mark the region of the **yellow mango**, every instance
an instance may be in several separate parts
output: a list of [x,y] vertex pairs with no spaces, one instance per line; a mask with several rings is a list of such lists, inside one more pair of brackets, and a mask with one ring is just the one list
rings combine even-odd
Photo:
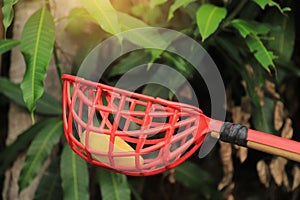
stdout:
[[[105,134],[101,134],[93,132],[89,132],[89,149],[94,151],[98,151],[103,153],[107,153],[109,148],[110,138],[110,136]],[[114,147],[113,152],[133,152],[134,150],[133,148],[120,137],[119,136],[115,136]],[[133,167],[131,166],[135,166],[135,157],[133,156],[122,156],[118,157],[113,158],[116,165],[128,166]],[[103,156],[92,154],[91,154],[93,159],[94,159],[107,164],[110,164],[109,159],[107,156]],[[80,142],[85,146],[87,146],[86,141],[86,132],[83,132],[80,138]],[[142,164],[144,163],[144,159],[140,156],[139,160],[141,165]]]

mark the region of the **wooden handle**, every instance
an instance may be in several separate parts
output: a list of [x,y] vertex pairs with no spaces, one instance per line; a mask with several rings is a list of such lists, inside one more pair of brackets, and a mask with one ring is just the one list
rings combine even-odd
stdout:
[[281,149],[270,146],[268,146],[264,144],[256,143],[258,142],[247,141],[247,147],[264,152],[275,155],[287,158],[288,159],[298,162],[300,162],[300,154],[296,153]]
[[[264,133],[256,131],[249,129],[248,136],[247,147],[260,151],[271,154],[287,158],[288,159],[298,162],[300,162],[300,152],[299,154],[300,143],[292,140],[290,140],[269,134]],[[214,131],[210,133],[212,137],[219,139],[220,137],[220,133]],[[252,141],[249,140],[254,140]]]

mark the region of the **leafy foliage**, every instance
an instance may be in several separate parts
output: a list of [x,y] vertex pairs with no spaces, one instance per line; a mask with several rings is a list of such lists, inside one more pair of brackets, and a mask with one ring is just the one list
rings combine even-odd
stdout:
[[270,68],[274,68],[275,66],[274,62],[272,61],[277,57],[270,51],[268,51],[262,42],[258,37],[251,37],[251,36],[246,38],[246,43],[248,46],[251,52],[255,54],[254,55],[258,62],[269,72],[270,72]]
[[197,12],[197,22],[200,33],[202,37],[202,41],[203,41],[216,31],[220,23],[225,17],[227,13],[227,11],[225,8],[221,8],[210,4],[205,4],[201,5]]
[[0,159],[1,165],[0,169],[3,174],[9,166],[13,163],[12,162],[16,160],[20,153],[25,151],[36,135],[38,133],[48,124],[51,123],[56,120],[57,122],[57,119],[49,118],[50,119],[43,120],[38,122],[34,125],[29,128],[19,135],[15,142],[7,147],[6,148],[6,149],[1,152],[0,155],[1,161]]
[[248,46],[250,50],[254,55],[258,62],[269,72],[270,72],[270,68],[274,68],[275,66],[273,61],[276,57],[273,53],[272,51],[267,50],[267,49],[259,37],[259,35],[264,35],[268,33],[269,33],[270,29],[268,25],[260,23],[238,19],[232,21],[232,25],[237,29],[243,38],[245,38],[246,43]]
[[34,199],[38,200],[40,199],[55,200],[59,199],[63,199],[63,193],[61,185],[61,180],[60,173],[56,173],[59,168],[60,160],[61,159],[57,158],[52,161],[52,162],[44,174],[38,187],[36,191]]
[[32,113],[32,117],[35,109],[35,104],[38,99],[42,96],[44,89],[44,81],[46,73],[46,70],[51,58],[55,38],[53,18],[45,6],[31,16],[25,25],[22,35],[21,44],[21,51],[24,56],[26,64],[26,71],[21,85],[24,101],[28,109]]
[[49,156],[53,148],[58,142],[63,133],[62,121],[59,119],[54,119],[41,129],[39,133],[32,142],[28,151],[25,162],[23,166],[19,180],[19,190],[21,191],[25,188],[31,183],[38,173],[43,165],[45,161]]
[[83,160],[74,152],[71,149],[68,145],[66,145],[63,150],[61,160],[60,168],[62,180],[62,184],[64,195],[64,199],[85,200],[89,199],[88,188],[88,176],[89,178],[87,166],[84,160]]
[[6,39],[8,40],[1,40],[0,43],[0,54],[2,54],[10,50],[19,44],[19,41],[10,39]]
[[[56,98],[51,95],[47,93],[43,93],[42,97],[36,102],[36,112],[40,114],[49,115],[61,115],[61,104]],[[22,97],[22,92],[19,84],[16,84],[3,77],[0,77],[0,92],[15,103],[22,107],[26,108],[24,101]]]
[[278,7],[276,8],[282,13],[287,12],[285,11],[290,11],[292,10],[288,7],[281,8],[280,4],[277,3],[277,2],[270,0],[252,0],[257,4],[263,9],[265,9],[265,8],[267,5],[272,6]]
[[233,19],[231,23],[233,27],[237,29],[243,38],[245,38],[250,35],[255,35],[255,36],[267,34],[270,30],[270,28],[268,25],[255,22],[256,21],[248,21],[241,19],[235,19],[234,21]]
[[178,9],[182,7],[185,7],[191,3],[195,1],[196,0],[175,0],[175,1],[170,7],[168,15],[168,21],[170,21],[174,16],[174,12]]
[[3,0],[2,15],[3,13],[3,23],[5,31],[5,33],[4,31],[5,35],[8,28],[11,24],[13,20],[14,16],[14,14],[13,5],[17,3],[19,1],[17,0]]
[[111,34],[116,34],[120,32],[120,30],[118,18],[117,14],[115,10],[111,4],[109,0],[104,0],[100,2],[101,1],[93,0],[89,1],[85,1],[81,0],[84,6],[91,15],[98,23],[101,27],[102,29]]
[[[89,199],[95,196],[104,199],[168,199],[186,197],[192,199],[217,199],[226,198],[247,199],[268,198],[266,191],[276,191],[288,199],[291,193],[297,200],[297,194],[291,191],[297,189],[297,168],[290,162],[279,163],[278,159],[261,154],[251,152],[246,160],[247,164],[239,165],[234,156],[240,156],[242,150],[231,147],[228,151],[231,155],[210,156],[199,163],[193,162],[193,158],[179,166],[175,170],[153,177],[145,177],[138,179],[88,166],[81,158],[77,156],[61,138],[63,134],[61,118],[49,118],[49,116],[61,116],[61,102],[43,90],[47,67],[51,59],[56,38],[54,32],[56,25],[51,14],[53,7],[48,5],[46,0],[42,7],[29,18],[23,30],[21,41],[13,39],[0,39],[0,55],[20,45],[26,64],[26,72],[21,86],[12,82],[6,78],[0,76],[0,93],[6,98],[33,113],[41,114],[46,118],[38,121],[20,135],[14,143],[6,147],[0,154],[0,169],[2,176],[22,152],[26,152],[26,157],[19,180],[20,191],[26,188],[38,174],[47,159],[52,161],[39,183],[34,199]],[[228,113],[229,120],[237,120],[236,116],[240,117],[248,124],[257,129],[274,134],[281,134],[283,127],[274,126],[274,111],[279,102],[283,102],[284,92],[280,92],[279,88],[286,88],[283,82],[291,77],[300,77],[297,61],[299,57],[295,48],[295,5],[289,2],[266,0],[201,1],[193,0],[138,0],[128,1],[106,0],[101,1],[95,0],[85,1],[81,0],[82,6],[74,8],[65,19],[67,32],[74,37],[74,43],[87,52],[94,46],[94,41],[101,41],[112,35],[136,28],[155,26],[173,29],[184,33],[203,45],[220,68],[229,94]],[[193,67],[182,58],[164,51],[169,45],[156,31],[146,34],[131,34],[124,38],[119,38],[121,42],[126,42],[148,48],[147,50],[131,52],[116,61],[107,70],[101,81],[112,85],[121,76],[136,66],[146,64],[143,70],[154,71],[149,79],[165,81],[159,68],[153,67],[155,62],[168,65],[188,79],[195,88],[202,101],[207,101],[203,96],[203,88]],[[141,93],[175,100],[174,91],[183,91],[184,81],[177,79],[171,81],[172,88],[165,88],[150,84],[141,88]],[[2,12],[5,33],[14,18],[14,6],[19,0],[3,0]],[[262,163],[265,158],[267,161],[263,173],[261,168],[256,169],[260,177],[264,176],[263,183],[269,186],[271,182],[279,187],[261,188],[254,167],[257,162]],[[286,182],[281,185],[275,172],[279,170],[279,166],[285,166],[280,168],[282,176],[288,177],[293,186]],[[222,185],[223,191],[218,190],[217,183],[221,178],[221,167],[225,173],[230,174]],[[59,63],[60,58],[55,55],[58,74],[61,70]],[[283,125],[287,117],[283,113],[280,119]],[[153,183],[159,188],[157,192],[152,190]],[[79,60],[86,56],[78,53]]]
[[200,194],[204,195],[206,199],[220,199],[221,197],[220,193],[216,190],[216,185],[209,174],[198,166],[197,165],[190,162],[185,162],[176,168],[175,175],[175,179],[177,180],[189,188]]
[[283,15],[278,12],[270,11],[265,15],[264,19],[265,23],[270,23],[268,24],[272,25],[270,31],[270,37],[271,39],[267,41],[268,47],[277,55],[279,59],[287,62],[291,60],[293,51],[293,48],[295,44],[295,33],[294,18],[293,13],[289,13],[289,15]]
[[127,177],[124,175],[108,171],[99,169],[97,172],[98,177],[103,200],[130,200],[130,191],[127,180]]
[[150,8],[152,8],[152,9],[158,6],[167,2],[167,0],[151,0],[150,3]]

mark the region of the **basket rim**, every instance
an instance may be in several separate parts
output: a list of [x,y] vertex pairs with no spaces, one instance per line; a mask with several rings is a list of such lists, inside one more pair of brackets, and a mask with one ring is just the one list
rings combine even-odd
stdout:
[[113,92],[125,95],[129,97],[139,98],[145,100],[150,101],[163,105],[177,109],[183,109],[190,112],[194,114],[198,113],[199,115],[204,113],[203,112],[200,108],[186,103],[170,101],[159,97],[154,97],[147,95],[138,93],[115,87],[100,83],[88,80],[84,78],[68,74],[64,74],[63,73],[62,78],[63,81],[74,82],[84,85],[85,85],[97,88],[101,88],[111,92]]

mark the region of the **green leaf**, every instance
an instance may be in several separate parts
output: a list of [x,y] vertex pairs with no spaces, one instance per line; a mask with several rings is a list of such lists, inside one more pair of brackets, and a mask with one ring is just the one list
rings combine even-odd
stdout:
[[42,96],[36,103],[36,112],[40,114],[49,115],[62,115],[61,102],[59,101],[53,96],[48,93],[44,92]]
[[64,199],[81,200],[89,200],[89,178],[88,169],[85,161],[81,158],[73,151],[72,150],[69,145],[65,145],[65,146],[62,153],[61,160],[60,168],[61,172],[62,184],[64,195]]
[[274,38],[271,40],[267,40],[267,46],[272,50],[278,55],[278,59],[283,61],[284,62],[289,62],[291,59],[294,50],[295,42],[295,30],[294,15],[292,14],[287,16],[277,12],[270,10],[265,16],[264,21],[271,24],[270,38]]
[[260,23],[253,21],[248,21],[240,19],[236,19],[232,21],[231,22],[232,26],[239,31],[239,32],[243,38],[245,38],[249,35],[262,35],[266,34],[270,31],[270,27],[268,25],[261,23]]
[[152,9],[158,6],[167,2],[167,0],[150,0],[150,8]]
[[273,1],[271,0],[253,0],[255,3],[261,7],[261,9],[265,9],[265,6]]
[[144,176],[138,176],[140,177],[132,176],[127,176],[128,183],[129,189],[130,187],[131,193],[133,198],[131,199],[139,200],[143,200],[142,196],[145,191],[145,186],[148,187],[146,186],[148,185],[144,184],[146,179],[147,180],[148,178]]
[[21,191],[29,185],[37,175],[44,163],[51,153],[54,146],[56,145],[63,134],[63,128],[61,119],[53,119],[45,126],[38,132],[29,149],[26,156],[25,162],[21,171],[19,179],[19,190]]
[[174,91],[171,91],[164,87],[156,84],[147,84],[143,90],[142,93],[146,95],[148,95],[154,97],[159,97],[165,99],[172,99],[172,98],[174,95]]
[[100,0],[102,1],[96,0],[91,0],[87,1],[85,0],[81,0],[82,3],[86,9],[97,22],[101,27],[103,30],[111,34],[116,34],[120,32],[119,22],[118,19],[117,12],[113,7],[110,1],[111,0]]
[[273,53],[272,51],[269,51],[259,37],[259,35],[264,35],[270,32],[270,27],[267,25],[262,23],[258,23],[253,21],[248,21],[240,19],[236,19],[231,22],[232,26],[237,29],[243,38],[245,38],[246,43],[250,50],[254,55],[254,56],[257,60],[263,67],[265,69],[269,72],[271,67],[275,68],[275,65],[273,61],[276,57]]
[[7,30],[9,26],[10,26],[12,22],[14,17],[14,13],[13,6],[14,5],[19,1],[17,0],[3,0],[2,12],[3,18],[4,32],[5,30],[4,35],[6,35]]
[[12,162],[16,160],[18,156],[21,152],[24,152],[36,135],[38,133],[48,124],[54,122],[52,121],[57,121],[62,119],[54,118],[48,118],[48,119],[37,122],[37,123],[30,127],[17,137],[17,138],[14,143],[7,147],[2,151],[0,153],[0,174],[5,172],[8,167],[12,164]]
[[137,28],[140,28],[149,27],[146,23],[141,20],[140,20],[125,13],[119,12],[115,13],[117,14],[119,21],[119,26],[121,30],[121,31],[125,31]]
[[273,134],[275,133],[274,126],[274,115],[273,117],[274,112],[274,108],[275,104],[274,100],[270,98],[265,96],[264,99],[264,103],[265,104],[254,107],[252,107],[252,118],[255,129],[261,131],[268,133]]
[[65,27],[66,30],[73,35],[79,36],[82,37],[82,35],[83,31],[87,30],[91,24],[91,22],[96,24],[98,25],[94,18],[88,13],[86,9],[76,7],[71,10],[69,16],[68,14],[67,21]]
[[135,67],[149,62],[150,61],[150,57],[149,54],[146,53],[141,51],[133,51],[114,65],[113,67],[107,69],[106,74],[103,76],[106,77],[112,78],[116,76],[121,75],[129,71]]
[[46,76],[46,70],[51,58],[55,37],[55,29],[54,25],[53,18],[48,10],[44,7],[43,7],[32,15],[26,23],[22,34],[21,45],[21,51],[25,59],[26,65],[26,71],[23,80],[21,84],[21,88],[23,95],[24,101],[28,109],[32,114],[35,109],[36,105],[36,101],[41,97],[44,91],[44,80]]
[[284,13],[287,12],[291,11],[291,8],[290,7],[286,7],[282,8],[279,3],[273,1],[268,5],[272,7],[273,6],[277,8],[282,14],[286,14]]
[[102,200],[130,200],[130,191],[126,176],[115,172],[111,172],[106,170],[98,169],[97,172],[102,196]]
[[12,82],[6,78],[2,77],[0,77],[0,93],[7,97],[7,98],[11,100],[17,104],[21,106],[25,107],[25,105],[24,101],[22,97],[22,93],[19,85]]
[[254,56],[256,59],[262,66],[265,70],[266,69],[269,73],[271,68],[275,68],[275,65],[273,61],[276,57],[273,53],[272,51],[268,51],[262,41],[256,36],[248,36],[245,41],[250,50],[254,55]]
[[[150,51],[152,58],[150,61],[151,62],[160,57],[160,56],[163,52],[163,50],[167,48],[169,44],[165,40],[163,36],[154,29],[146,29],[149,30],[144,32],[138,31],[134,31],[129,34],[124,35],[124,38],[128,40],[134,44],[136,44],[142,47],[149,48],[153,48],[156,50],[154,51]],[[139,28],[149,27],[146,23],[125,13],[117,12],[120,24],[121,30],[124,31]]]
[[0,40],[0,55],[8,51],[17,46],[20,42],[16,40],[10,39],[6,39],[4,40]]
[[221,22],[225,17],[227,13],[227,12],[226,8],[217,7],[217,6],[210,4],[205,4],[201,5],[197,12],[197,22],[198,28],[202,37],[202,42],[217,30]]
[[174,178],[179,182],[188,188],[194,191],[203,195],[208,199],[220,199],[222,198],[220,193],[217,189],[217,188],[216,184],[212,178],[208,173],[192,162],[187,161],[175,168],[175,176]]
[[232,66],[232,67],[236,68],[237,71],[241,72],[240,69],[244,64],[240,53],[239,50],[240,48],[234,43],[242,44],[243,42],[241,38],[237,37],[234,39],[231,38],[231,36],[227,37],[223,36],[217,36],[215,39],[217,49],[216,49],[222,56],[221,60],[222,59],[223,59],[229,63],[228,66]]
[[260,6],[261,9],[265,9],[266,5],[273,6],[274,6],[282,13],[289,11],[290,11],[292,10],[288,7],[286,7],[282,8],[278,3],[271,0],[253,0],[256,4]]
[[[61,107],[61,102],[60,102],[55,98],[49,94],[45,92],[42,96],[37,102],[36,107],[36,112],[40,114],[49,115],[61,115],[62,112]],[[19,84],[16,84],[3,77],[0,77],[0,93],[1,93],[14,102],[20,106],[25,107],[26,107],[24,101],[22,97],[22,92],[20,88]]]
[[48,168],[43,175],[42,179],[41,180],[35,193],[34,199],[37,200],[42,200],[40,199],[47,200],[58,200],[63,199],[63,194],[62,190],[60,172],[59,168],[60,164],[60,158],[56,157],[52,162]]
[[163,8],[157,7],[154,9],[149,9],[149,5],[141,3],[136,5],[131,8],[131,14],[137,18],[154,27],[164,27],[168,25],[165,19],[165,11],[163,11]]
[[243,80],[247,83],[245,84],[247,95],[251,101],[251,105],[252,121],[255,129],[267,132],[271,130],[269,122],[268,117],[273,114],[273,111],[269,110],[269,102],[261,107],[261,100],[257,93],[257,89],[262,87],[266,78],[266,73],[259,63],[255,61],[255,58],[246,58],[247,61],[251,66],[253,70],[253,74],[249,75],[242,58],[239,48],[239,44],[243,44],[240,38],[231,39],[231,36],[224,38],[218,36],[216,39],[217,45],[217,49],[222,57],[223,62],[225,65],[234,67],[236,71],[241,75]]
[[168,21],[170,21],[174,16],[174,12],[181,7],[185,7],[191,3],[197,1],[195,0],[175,0],[175,1],[170,7],[168,15]]

